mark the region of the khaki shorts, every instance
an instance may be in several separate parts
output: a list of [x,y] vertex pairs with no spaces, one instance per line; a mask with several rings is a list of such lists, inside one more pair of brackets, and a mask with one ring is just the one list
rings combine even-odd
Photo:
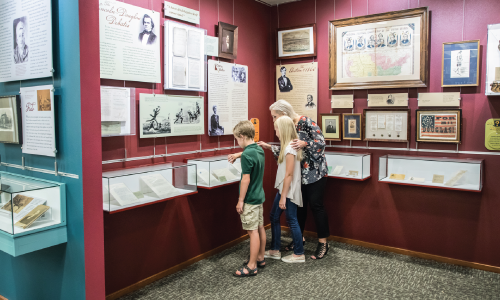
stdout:
[[263,215],[263,205],[261,204],[257,205],[253,205],[245,203],[244,204],[243,208],[243,212],[240,216],[242,224],[243,230],[257,230],[259,226],[264,226]]

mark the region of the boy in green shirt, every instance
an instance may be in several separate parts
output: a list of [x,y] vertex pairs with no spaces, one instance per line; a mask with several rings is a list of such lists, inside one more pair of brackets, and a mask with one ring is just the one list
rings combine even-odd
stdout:
[[243,229],[247,231],[250,238],[250,256],[248,261],[232,275],[239,277],[257,276],[257,267],[265,267],[264,257],[266,240],[266,233],[264,228],[263,215],[263,203],[265,200],[265,196],[263,188],[263,177],[264,173],[265,157],[263,149],[254,142],[255,130],[253,124],[249,121],[241,121],[233,128],[233,133],[240,147],[244,149],[241,158],[241,163],[242,175],[240,185],[240,193],[236,209],[241,218]]

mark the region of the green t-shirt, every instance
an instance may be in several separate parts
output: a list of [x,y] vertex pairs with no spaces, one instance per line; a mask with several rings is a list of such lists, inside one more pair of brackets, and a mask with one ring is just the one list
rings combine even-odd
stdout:
[[[247,192],[245,196],[244,203],[253,205],[257,205],[262,204],[265,200],[265,196],[263,188],[263,181],[265,161],[265,156],[264,152],[262,148],[256,144],[249,144],[244,150],[241,156],[242,178],[244,174],[250,174],[250,181]],[[241,182],[240,187],[241,189]]]

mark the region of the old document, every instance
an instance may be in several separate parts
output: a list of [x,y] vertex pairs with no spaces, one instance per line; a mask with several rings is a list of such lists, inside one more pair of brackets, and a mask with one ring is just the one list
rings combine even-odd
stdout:
[[188,80],[188,86],[191,88],[200,88],[200,63],[202,63],[198,60],[193,59],[189,59],[188,70],[189,77]]
[[202,35],[201,33],[196,31],[190,30],[188,33],[188,43],[187,41],[188,57],[190,58],[197,59],[201,59],[200,55],[200,51]]
[[467,171],[465,170],[459,170],[461,171],[457,171],[451,179],[447,181],[444,185],[449,186],[454,186],[464,175]]
[[186,58],[174,56],[172,60],[173,66],[173,75],[172,73],[173,79],[173,85],[176,86],[185,86],[186,84]]
[[173,55],[179,57],[185,57],[186,55],[186,49],[187,33],[186,29],[175,27],[173,30]]

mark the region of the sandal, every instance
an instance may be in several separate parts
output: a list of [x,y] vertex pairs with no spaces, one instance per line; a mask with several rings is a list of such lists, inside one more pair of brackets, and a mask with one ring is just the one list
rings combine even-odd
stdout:
[[[239,271],[240,273],[241,274],[233,273],[233,276],[238,277],[245,277],[256,276],[257,274],[257,268],[253,269],[253,270],[247,267],[249,266],[245,265],[236,271]],[[244,273],[244,269],[246,269],[248,272],[248,274]]]
[[330,248],[328,243],[318,243],[317,246],[317,248],[314,255],[315,258],[312,257],[314,256],[311,256],[311,259],[321,259],[325,257],[328,252],[329,248]]
[[[266,266],[265,261],[265,259],[261,260],[263,261],[257,261],[257,268],[264,268]],[[247,265],[249,262],[249,257],[243,264],[243,265]]]
[[[285,251],[292,251],[294,248],[294,242],[293,240],[285,247]],[[304,240],[303,242],[303,246],[305,246],[306,242]]]

